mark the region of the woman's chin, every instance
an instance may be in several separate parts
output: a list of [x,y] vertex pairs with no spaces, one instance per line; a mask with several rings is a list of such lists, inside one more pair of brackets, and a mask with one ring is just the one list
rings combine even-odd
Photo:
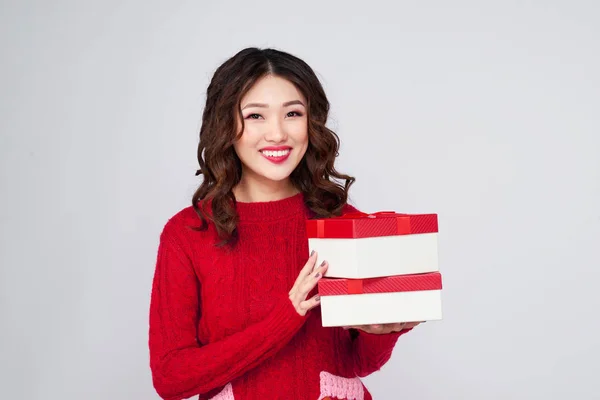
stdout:
[[269,173],[261,174],[261,175],[266,181],[270,181],[274,183],[281,183],[285,181],[289,180],[291,172],[290,170],[289,172],[283,173]]

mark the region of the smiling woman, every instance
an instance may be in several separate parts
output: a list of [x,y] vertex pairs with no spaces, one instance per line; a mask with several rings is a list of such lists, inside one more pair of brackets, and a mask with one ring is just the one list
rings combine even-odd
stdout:
[[201,220],[204,230],[208,221],[214,224],[223,243],[233,243],[237,239],[235,202],[239,201],[274,200],[299,192],[304,193],[307,205],[314,214],[323,217],[339,214],[347,200],[348,191],[355,178],[335,171],[334,162],[340,146],[338,135],[326,126],[329,110],[329,103],[321,84],[309,65],[293,55],[273,49],[248,48],[241,51],[221,65],[216,71],[208,88],[197,154],[203,181],[193,197],[192,204]]
[[280,51],[249,48],[238,53],[218,68],[209,86],[197,151],[202,181],[189,206],[170,218],[161,234],[151,296],[149,342],[152,377],[157,392],[165,399],[181,399],[196,396],[201,399],[309,399],[370,400],[371,395],[360,379],[380,369],[389,359],[398,337],[414,326],[327,328],[322,327],[316,286],[328,269],[327,261],[316,266],[317,254],[308,255],[307,218],[339,215],[358,211],[347,203],[348,191],[355,178],[337,172],[334,165],[339,146],[338,136],[326,126],[329,104],[321,85],[311,68],[297,57]]

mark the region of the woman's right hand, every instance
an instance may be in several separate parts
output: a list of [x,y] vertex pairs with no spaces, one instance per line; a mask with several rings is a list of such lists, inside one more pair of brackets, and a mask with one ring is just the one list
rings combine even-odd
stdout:
[[320,298],[318,294],[309,299],[307,299],[308,294],[313,290],[326,271],[328,266],[327,262],[323,261],[318,267],[315,267],[317,256],[316,252],[313,251],[305,265],[301,271],[292,288],[289,293],[289,298],[299,315],[305,316],[308,311],[320,304]]

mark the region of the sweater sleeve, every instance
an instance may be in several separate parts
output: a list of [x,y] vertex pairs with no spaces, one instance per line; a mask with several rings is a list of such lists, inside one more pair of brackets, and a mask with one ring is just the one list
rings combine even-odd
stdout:
[[150,365],[154,387],[161,398],[170,400],[183,399],[202,394],[208,394],[219,389],[272,356],[286,345],[301,327],[306,319],[297,313],[288,297],[279,298],[269,315],[263,320],[218,342],[202,344],[197,341],[197,328],[200,306],[199,294],[200,285],[189,258],[174,240],[162,232],[152,286],[149,322],[149,337]]
[[373,334],[351,329],[350,333],[353,337],[352,351],[354,371],[357,376],[361,377],[365,377],[381,369],[390,359],[395,345],[400,336],[410,331],[410,329],[399,332],[384,334]]

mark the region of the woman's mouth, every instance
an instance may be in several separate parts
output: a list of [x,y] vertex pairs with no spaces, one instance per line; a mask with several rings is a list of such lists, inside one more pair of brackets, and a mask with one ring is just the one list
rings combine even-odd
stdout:
[[291,150],[292,149],[288,148],[287,149],[277,150],[261,150],[260,152],[263,156],[264,157],[271,162],[276,163],[281,163],[285,161],[289,156],[291,154]]

